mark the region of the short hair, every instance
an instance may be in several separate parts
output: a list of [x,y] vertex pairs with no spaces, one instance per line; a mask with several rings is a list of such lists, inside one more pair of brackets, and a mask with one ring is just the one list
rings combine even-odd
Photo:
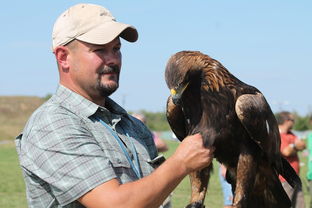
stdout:
[[63,46],[67,46],[69,49],[73,51],[74,50],[77,48],[77,44],[78,40],[75,39],[71,41],[65,45]]
[[292,115],[293,114],[287,111],[283,111],[279,113],[276,115],[276,119],[279,126],[280,125],[287,121],[288,120],[292,119],[291,117]]

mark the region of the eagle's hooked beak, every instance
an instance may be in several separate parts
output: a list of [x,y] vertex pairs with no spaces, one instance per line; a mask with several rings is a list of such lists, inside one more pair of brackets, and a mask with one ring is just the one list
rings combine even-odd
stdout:
[[176,89],[172,89],[170,90],[172,98],[172,100],[175,105],[179,105],[181,102],[181,98],[183,93],[189,84],[189,82],[185,84],[186,85],[180,86],[180,87]]

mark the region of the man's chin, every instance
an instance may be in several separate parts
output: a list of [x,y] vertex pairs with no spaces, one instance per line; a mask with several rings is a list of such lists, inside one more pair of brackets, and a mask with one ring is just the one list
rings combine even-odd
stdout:
[[118,88],[118,85],[114,85],[112,86],[101,86],[99,90],[101,95],[105,97],[107,97],[114,93]]

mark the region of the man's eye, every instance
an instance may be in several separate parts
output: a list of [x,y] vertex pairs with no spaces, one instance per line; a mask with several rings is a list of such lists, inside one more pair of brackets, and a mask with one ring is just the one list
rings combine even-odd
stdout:
[[115,52],[119,52],[120,51],[120,47],[115,47],[114,50]]

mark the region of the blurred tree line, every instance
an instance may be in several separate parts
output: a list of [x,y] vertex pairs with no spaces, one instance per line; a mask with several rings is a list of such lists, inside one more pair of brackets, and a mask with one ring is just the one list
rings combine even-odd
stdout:
[[[144,115],[146,119],[146,123],[147,127],[153,131],[169,131],[170,129],[170,127],[167,121],[166,115],[165,112],[149,112],[144,110],[140,110],[139,113]],[[134,112],[129,112],[129,114],[132,114]]]
[[296,113],[294,113],[295,117],[295,123],[293,129],[299,131],[303,131],[307,130],[312,129],[312,114],[307,115],[305,116],[301,116]]

